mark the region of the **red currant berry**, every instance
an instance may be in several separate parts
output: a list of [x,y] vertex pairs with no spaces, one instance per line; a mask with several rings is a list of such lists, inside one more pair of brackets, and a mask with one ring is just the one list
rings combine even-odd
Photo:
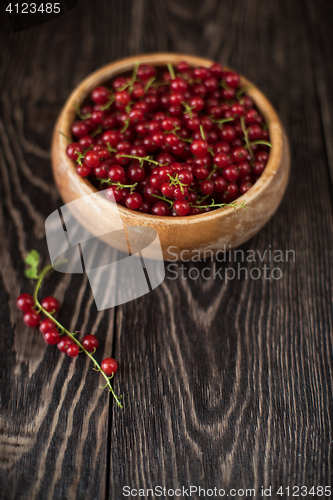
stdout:
[[222,78],[222,77],[224,73],[222,66],[218,63],[214,63],[210,68],[210,72],[217,78]]
[[71,357],[76,357],[79,353],[79,346],[77,344],[73,343],[74,344],[69,345],[66,351],[67,355]]
[[44,334],[44,338],[45,342],[51,345],[58,344],[58,343],[60,340],[60,336],[58,330],[54,327],[52,327],[48,329],[48,331]]
[[178,175],[179,180],[184,184],[189,185],[193,182],[193,175],[191,171],[187,170],[181,170],[179,174]]
[[144,178],[146,173],[144,168],[142,167],[137,163],[134,163],[128,168],[127,173],[129,179],[136,183],[142,181]]
[[192,97],[189,104],[192,109],[197,112],[202,110],[204,108],[205,104],[204,100],[200,97],[198,96],[194,96],[196,97]]
[[262,151],[259,151],[255,154],[256,160],[265,164],[267,163],[268,159],[268,153],[266,151],[260,150]]
[[262,119],[257,110],[253,109],[251,109],[246,113],[246,117],[245,119],[247,124],[259,123],[260,124],[262,120]]
[[104,372],[107,376],[111,376],[115,373],[116,373],[118,368],[118,364],[116,360],[113,358],[106,358],[102,361],[101,366],[101,367]]
[[116,164],[115,164],[111,166],[108,171],[108,176],[110,180],[114,182],[118,182],[122,183],[125,179],[126,175],[124,169],[120,166]]
[[30,294],[24,293],[18,297],[18,298],[16,302],[17,306],[20,310],[25,312],[31,310],[34,306],[34,299]]
[[48,318],[46,318],[40,322],[39,329],[41,333],[45,334],[49,329],[54,327],[54,322]]
[[158,176],[160,177],[162,181],[169,181],[171,176],[173,175],[173,170],[171,166],[169,167],[165,166],[167,167],[161,167],[158,172]]
[[233,116],[236,117],[241,117],[245,115],[245,111],[244,107],[240,104],[239,103],[235,103],[235,104],[231,106],[230,110],[231,110]]
[[151,212],[153,215],[166,216],[169,214],[169,209],[167,203],[166,203],[163,201],[159,201],[155,203],[154,203],[151,209]]
[[78,153],[82,153],[83,149],[83,145],[82,147],[79,143],[74,143],[76,142],[72,143],[67,147],[66,152],[67,155],[71,160],[76,161],[77,157],[78,157]]
[[[94,145],[94,141],[95,142],[94,138],[89,135],[87,135],[79,139],[79,144],[83,149],[88,148],[89,148]],[[75,159],[74,157],[73,159]]]
[[142,204],[143,201],[141,195],[138,193],[133,193],[125,197],[125,204],[127,208],[134,210],[138,209]]
[[179,92],[175,92],[170,95],[170,103],[173,105],[179,105],[183,102],[185,98],[183,93]]
[[55,313],[59,311],[60,305],[57,299],[51,296],[48,296],[43,299],[41,303],[42,307],[48,312],[51,313]]
[[91,168],[85,165],[81,165],[83,166],[78,165],[76,169],[77,174],[82,177],[84,177],[88,176],[91,172]]
[[152,202],[156,202],[156,196],[159,196],[160,193],[161,192],[149,184],[144,188],[144,197],[147,201]]
[[102,140],[104,144],[113,147],[117,145],[119,140],[119,132],[114,130],[109,130],[105,132],[104,132],[102,136]]
[[173,79],[170,84],[171,89],[175,92],[184,92],[186,91],[188,87],[188,83],[183,78],[177,77]]
[[162,185],[163,182],[161,178],[156,174],[155,174],[150,177],[150,182],[151,186],[152,186],[156,189],[160,189]]
[[104,104],[108,101],[109,96],[109,92],[107,88],[102,86],[98,87],[96,87],[93,91],[91,95],[92,100],[97,104],[103,105]]
[[206,195],[212,194],[214,190],[214,182],[210,180],[203,180],[200,185],[201,192]]
[[230,143],[236,138],[236,131],[234,127],[230,125],[224,125],[222,130],[220,132],[220,137],[222,140],[227,142]]
[[71,128],[73,135],[79,138],[81,138],[87,135],[89,131],[89,127],[88,126],[85,122],[81,121],[77,121],[79,122],[74,122]]
[[85,164],[87,164],[90,168],[94,168],[98,166],[99,164],[99,156],[97,152],[95,151],[88,151],[85,155],[84,160]]
[[248,152],[247,151],[244,147],[235,147],[231,152],[230,159],[231,157],[232,162],[239,162],[243,161],[247,159]]
[[141,206],[138,209],[139,212],[150,214],[151,213],[151,209],[152,205],[151,203],[145,200],[143,200],[143,202]]
[[161,186],[161,191],[163,195],[169,198],[173,198],[174,187],[169,184],[171,183],[167,182],[164,182]]
[[240,85],[239,84],[240,79],[238,74],[233,72],[227,72],[224,74],[224,78],[226,85],[232,88],[236,88]]
[[185,216],[189,213],[190,209],[190,206],[188,201],[186,200],[176,200],[173,205],[173,209],[178,216]]
[[221,152],[214,156],[213,161],[219,168],[223,168],[227,166],[230,162],[229,157],[223,152]]
[[123,196],[123,194],[122,189],[121,189],[117,186],[111,186],[105,190],[105,194],[108,200],[114,202],[112,201],[118,202],[122,200]]
[[250,182],[245,182],[240,185],[240,190],[241,194],[244,194],[254,185]]
[[36,327],[39,325],[40,321],[40,314],[36,311],[33,309],[26,312],[25,313],[23,317],[23,322],[24,320],[25,324],[31,327]]
[[100,162],[99,166],[94,169],[94,175],[98,178],[102,179],[106,179],[107,177],[107,163],[105,162]]
[[234,183],[230,183],[227,187],[227,188],[222,194],[222,198],[223,202],[228,203],[234,200],[238,195],[238,186]]
[[261,175],[265,168],[265,164],[262,162],[258,161],[254,161],[252,165],[252,172],[257,175]]
[[190,67],[188,63],[184,61],[183,61],[179,63],[178,63],[176,67],[177,71],[180,72],[185,72],[191,69],[190,68]]
[[193,71],[193,73],[196,79],[201,80],[208,78],[210,76],[210,72],[208,68],[202,67],[196,67]]
[[66,353],[68,348],[76,343],[69,337],[65,335],[64,337],[63,335],[57,345],[58,349],[62,352]]
[[137,76],[140,79],[144,82],[146,82],[156,74],[156,70],[153,66],[144,64],[141,64],[138,69]]
[[192,154],[198,157],[204,156],[207,152],[208,150],[208,144],[205,140],[199,139],[195,140],[191,143],[191,150]]
[[218,176],[218,177],[214,179],[214,190],[217,192],[223,192],[227,188],[227,184],[225,180],[222,176]]
[[262,129],[258,124],[253,124],[248,127],[248,136],[251,141],[253,141],[261,139],[262,137],[263,130]]
[[120,91],[115,93],[115,101],[117,106],[121,108],[126,106],[130,100],[130,96],[128,92],[126,91]]
[[85,335],[82,341],[82,344],[85,349],[89,352],[93,352],[94,350],[98,348],[99,342],[97,338],[93,335],[87,334],[89,335]]
[[209,173],[207,168],[203,166],[197,166],[193,168],[193,173],[196,178],[201,180],[207,178],[208,174]]
[[250,163],[247,161],[242,161],[244,162],[239,162],[237,165],[239,172],[239,177],[242,179],[251,172],[251,170]]
[[223,169],[222,174],[225,180],[229,182],[233,182],[237,180],[239,177],[239,171],[236,165],[232,164],[230,165],[229,165]]
[[181,200],[185,198],[188,194],[188,190],[187,186],[175,186],[173,192],[173,197],[177,200]]

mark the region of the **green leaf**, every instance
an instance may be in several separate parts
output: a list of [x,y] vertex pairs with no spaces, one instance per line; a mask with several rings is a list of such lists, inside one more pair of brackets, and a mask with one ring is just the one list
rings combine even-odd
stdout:
[[40,257],[39,253],[35,250],[31,250],[27,256],[25,260],[25,263],[33,267],[37,267],[39,263]]
[[31,250],[27,256],[25,260],[25,262],[29,267],[25,270],[25,274],[28,278],[37,279],[38,279],[38,267],[40,259],[40,257],[39,253],[35,250]]
[[38,279],[37,269],[32,267],[31,267],[25,270],[25,276],[32,279]]

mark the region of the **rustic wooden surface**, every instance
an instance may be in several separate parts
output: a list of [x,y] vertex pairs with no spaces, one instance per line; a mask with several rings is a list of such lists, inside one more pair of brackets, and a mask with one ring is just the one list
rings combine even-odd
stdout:
[[[258,499],[262,488],[272,486],[272,498],[286,498],[276,494],[278,486],[330,486],[332,479],[332,253],[333,249],[331,169],[333,173],[332,4],[324,1],[198,0],[108,0],[83,0],[63,18],[14,35],[1,8],[0,192],[1,332],[0,499],[120,499],[125,485],[133,488],[199,486],[203,488],[255,488]],[[127,55],[155,51],[181,51],[215,59],[239,70],[261,88],[278,110],[289,136],[292,155],[291,179],[284,201],[271,222],[253,240],[242,246],[242,250],[296,250],[296,260],[278,263],[284,274],[280,280],[207,280],[175,279],[170,269],[163,284],[152,293],[114,310],[97,313],[86,277],[54,274],[43,290],[66,302],[59,317],[70,328],[95,332],[101,342],[99,357],[113,353],[121,365],[113,387],[124,396],[124,410],[119,410],[105,392],[98,389],[99,379],[83,356],[74,361],[45,344],[39,333],[26,328],[14,303],[20,291],[32,291],[23,274],[23,259],[29,249],[36,247],[47,260],[44,226],[45,218],[61,204],[52,180],[49,153],[52,128],[59,111],[71,90],[89,73],[105,63]],[[184,278],[192,268],[213,267],[212,263],[184,263]],[[241,263],[246,268],[277,265],[267,262]],[[217,264],[237,270],[238,261]]]

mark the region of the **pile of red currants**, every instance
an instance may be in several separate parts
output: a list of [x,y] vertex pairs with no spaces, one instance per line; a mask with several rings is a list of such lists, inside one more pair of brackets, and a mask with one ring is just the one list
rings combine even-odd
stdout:
[[235,205],[235,200],[250,189],[263,172],[268,161],[270,144],[267,125],[251,98],[246,93],[249,88],[241,87],[239,75],[215,63],[209,68],[201,67],[192,68],[185,62],[180,62],[177,66],[167,65],[167,69],[136,63],[132,75],[116,77],[108,86],[95,87],[87,101],[77,108],[77,120],[72,125],[71,131],[76,140],[67,146],[67,156],[75,162],[78,175],[87,177],[101,189],[106,188],[105,194],[109,199],[129,208],[143,213],[162,216],[182,216],[199,214],[227,205]]

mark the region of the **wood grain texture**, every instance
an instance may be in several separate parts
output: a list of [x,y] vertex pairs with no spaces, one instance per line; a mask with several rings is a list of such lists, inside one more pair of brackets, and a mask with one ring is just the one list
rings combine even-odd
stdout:
[[[184,264],[184,279],[170,280],[175,276],[171,269],[164,283],[150,295],[118,309],[117,353],[123,361],[122,376],[130,383],[120,424],[113,426],[111,462],[111,474],[116,480],[110,484],[110,498],[120,497],[124,485],[144,488],[162,485],[172,488],[199,484],[204,487],[247,488],[273,487],[275,494],[278,486],[330,483],[332,472],[332,332],[331,295],[332,221],[325,150],[314,80],[312,73],[306,13],[301,2],[267,2],[209,2],[202,3],[197,11],[190,2],[142,2],[143,11],[152,13],[144,21],[143,31],[155,33],[154,50],[182,50],[214,58],[237,69],[255,82],[270,98],[282,117],[292,143],[292,177],[287,195],[275,217],[243,250],[294,249],[297,261],[278,264],[283,272],[282,280],[236,280],[226,283],[220,279],[190,280],[188,276],[191,269],[203,270],[208,265],[213,279],[213,264]],[[150,51],[152,46],[145,36],[137,47],[137,52]],[[264,268],[258,259],[255,264],[240,264],[249,270],[253,267]],[[165,24],[173,39],[165,41]],[[237,272],[239,259],[228,264]],[[277,264],[265,262],[272,268]]]
[[[83,0],[66,16],[39,27],[13,35],[1,10],[0,165],[1,170],[0,253],[1,334],[0,499],[123,499],[123,486],[142,487],[199,485],[204,488],[250,488],[273,487],[272,499],[278,486],[330,485],[332,477],[332,273],[333,229],[328,167],[330,127],[331,86],[330,9],[326,2],[231,0],[166,0],[159,2],[147,0],[99,1]],[[241,262],[241,255],[219,263],[183,263],[183,269],[171,267],[163,284],[152,293],[114,310],[97,313],[86,278],[55,274],[45,285],[45,293],[53,293],[66,304],[61,313],[60,319],[72,328],[96,332],[101,342],[100,357],[114,351],[120,366],[114,389],[125,396],[122,412],[112,404],[110,416],[108,395],[98,389],[98,379],[83,357],[71,362],[52,347],[45,347],[40,335],[25,327],[14,303],[19,292],[31,290],[23,276],[23,258],[29,248],[37,248],[45,258],[44,219],[61,204],[51,176],[49,149],[54,121],[72,89],[92,71],[109,62],[128,55],[155,51],[185,52],[215,59],[239,70],[262,89],[278,111],[290,139],[292,158],[290,186],[277,214],[257,236],[240,248],[244,251],[295,250],[296,259],[278,263],[266,261]],[[239,278],[226,282],[213,272],[234,269],[237,277],[238,264],[248,270],[281,267],[282,279],[244,279],[245,269]],[[206,268],[205,278],[188,279]],[[175,279],[175,271],[184,275]]]

